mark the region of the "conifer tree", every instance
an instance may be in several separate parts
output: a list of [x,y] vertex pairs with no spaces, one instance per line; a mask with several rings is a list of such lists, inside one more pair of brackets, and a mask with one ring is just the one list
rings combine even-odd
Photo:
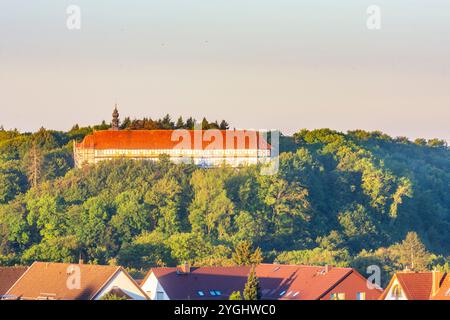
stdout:
[[181,129],[184,128],[185,125],[182,117],[180,116],[177,121],[175,128],[177,129]]
[[244,300],[259,300],[260,298],[260,286],[258,277],[256,275],[255,267],[252,267],[252,268],[248,277],[247,282],[245,286],[243,294],[244,298]]
[[229,128],[229,124],[224,120],[222,120],[219,126],[220,129],[223,130],[228,130]]
[[235,264],[239,266],[254,265],[259,264],[263,261],[262,253],[260,248],[257,248],[252,254],[252,246],[251,242],[247,241],[241,241],[235,246],[235,251],[232,255],[232,259]]
[[404,265],[415,271],[422,271],[426,270],[430,259],[430,255],[421,241],[416,232],[408,232],[406,238],[397,247],[398,252],[399,256],[399,262]]

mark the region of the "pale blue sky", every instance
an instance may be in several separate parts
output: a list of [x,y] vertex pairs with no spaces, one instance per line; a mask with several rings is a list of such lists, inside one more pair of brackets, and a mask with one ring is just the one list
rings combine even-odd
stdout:
[[[450,0],[329,1],[319,0],[184,0],[112,1],[74,0],[70,1],[32,0],[0,0],[0,123],[7,127],[33,131],[41,126],[57,129],[68,129],[74,123],[84,125],[110,119],[111,110],[117,98],[122,115],[159,117],[165,114],[226,119],[239,128],[278,128],[289,134],[301,128],[318,128],[382,130],[394,136],[450,138]],[[382,12],[382,30],[372,32],[366,28],[366,8],[372,4],[380,5]],[[66,29],[66,7],[71,4],[80,5],[83,26],[79,32]]]

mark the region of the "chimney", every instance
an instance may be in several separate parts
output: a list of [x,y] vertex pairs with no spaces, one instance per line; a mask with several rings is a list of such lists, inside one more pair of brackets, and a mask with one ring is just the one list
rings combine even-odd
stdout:
[[180,267],[182,272],[188,274],[186,273],[190,273],[190,264],[188,262],[184,262]]
[[432,290],[431,295],[432,297],[436,295],[440,287],[441,281],[443,275],[442,272],[439,271],[435,269],[432,272]]
[[328,273],[332,268],[332,266],[327,264],[326,264],[324,269],[324,273]]

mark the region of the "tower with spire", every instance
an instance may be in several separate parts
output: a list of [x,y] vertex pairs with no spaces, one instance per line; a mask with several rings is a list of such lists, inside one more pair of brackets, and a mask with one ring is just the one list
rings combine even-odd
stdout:
[[117,104],[115,104],[115,107],[112,114],[111,130],[115,130],[115,131],[119,130],[119,113],[117,108]]

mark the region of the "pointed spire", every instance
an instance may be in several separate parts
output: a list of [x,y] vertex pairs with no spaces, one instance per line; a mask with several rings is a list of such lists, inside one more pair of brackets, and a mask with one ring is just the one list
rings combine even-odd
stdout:
[[112,115],[113,118],[111,124],[111,129],[114,130],[119,130],[119,113],[117,108],[117,104],[116,102]]

